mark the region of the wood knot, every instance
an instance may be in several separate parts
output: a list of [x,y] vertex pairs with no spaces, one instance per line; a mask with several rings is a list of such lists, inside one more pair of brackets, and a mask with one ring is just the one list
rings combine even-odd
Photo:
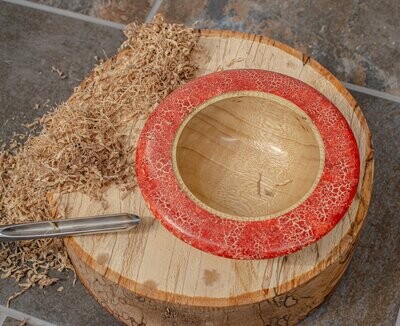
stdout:
[[109,258],[109,254],[105,253],[104,253],[97,255],[97,261],[99,265],[104,265],[108,262]]
[[220,274],[214,269],[210,270],[206,269],[203,273],[203,277],[202,278],[206,285],[206,286],[210,286],[212,285],[219,280],[220,276]]
[[153,280],[147,280],[142,284],[145,286],[151,289],[157,289],[157,283]]

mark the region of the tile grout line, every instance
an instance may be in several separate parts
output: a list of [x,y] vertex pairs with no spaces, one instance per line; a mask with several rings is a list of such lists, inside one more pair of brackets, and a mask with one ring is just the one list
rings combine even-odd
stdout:
[[395,321],[395,326],[400,326],[400,307],[399,310],[396,322]]
[[[126,25],[102,19],[58,8],[40,4],[34,3],[30,1],[24,0],[1,0],[4,2],[31,8],[50,13],[60,15],[87,22],[123,30]],[[392,95],[392,94],[353,84],[347,82],[341,81],[342,84],[349,90],[394,102],[396,103],[400,103],[400,96]],[[146,18],[144,22],[150,22],[154,17],[162,4],[163,0],[155,0],[155,1]]]
[[22,0],[2,0],[5,2],[30,8],[46,12],[63,16],[87,22],[105,26],[114,28],[122,30],[124,29],[125,25],[106,20],[74,12],[67,10],[45,5],[36,3],[30,1]]
[[3,325],[5,320],[6,320],[8,316],[5,314],[1,312],[0,313],[0,325]]
[[390,101],[398,103],[400,103],[400,96],[393,95],[389,93],[384,92],[369,88],[353,84],[347,82],[341,81],[341,82],[347,89],[368,95],[380,98]]
[[149,12],[147,16],[146,15],[145,23],[150,23],[153,19],[157,13],[163,1],[164,0],[155,0],[155,1]]
[[[24,320],[29,324],[33,326],[55,326],[55,325],[44,320],[40,319],[37,318],[25,313],[0,305],[0,322],[4,322],[4,320],[8,317],[10,317],[17,320]],[[1,318],[5,318],[2,321]]]

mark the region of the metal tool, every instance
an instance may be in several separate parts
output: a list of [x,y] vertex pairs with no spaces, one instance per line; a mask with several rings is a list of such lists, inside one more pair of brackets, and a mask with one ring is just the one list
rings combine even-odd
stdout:
[[68,219],[18,224],[7,225],[0,228],[0,242],[4,242],[45,238],[64,237],[76,235],[92,234],[128,230],[138,225],[140,220],[138,216],[131,214],[124,213],[118,214]]

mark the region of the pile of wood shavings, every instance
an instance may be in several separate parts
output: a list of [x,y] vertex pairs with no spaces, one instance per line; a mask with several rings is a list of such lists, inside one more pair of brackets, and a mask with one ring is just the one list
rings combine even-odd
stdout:
[[[0,152],[0,224],[6,224],[57,218],[57,212],[51,209],[48,199],[50,194],[79,191],[101,200],[103,190],[112,184],[118,184],[122,189],[131,190],[136,186],[134,159],[134,153],[137,135],[132,135],[128,127],[131,120],[146,119],[155,106],[172,91],[193,76],[196,68],[190,61],[190,55],[198,39],[198,34],[191,29],[178,25],[165,23],[161,16],[157,16],[152,23],[143,25],[129,24],[125,31],[127,38],[116,56],[98,65],[87,79],[76,89],[70,99],[55,110],[45,115],[40,121],[42,132],[37,136],[30,137],[19,149]],[[0,269],[2,278],[13,277],[20,285],[22,289],[17,295],[35,285],[46,286],[56,282],[47,273],[52,270],[62,271],[66,268],[72,268],[61,240],[48,240],[24,241],[13,243],[1,243],[0,248]]]

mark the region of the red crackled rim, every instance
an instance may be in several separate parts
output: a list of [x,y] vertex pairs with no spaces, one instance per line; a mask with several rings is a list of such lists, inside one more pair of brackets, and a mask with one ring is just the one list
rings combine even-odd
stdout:
[[[136,155],[136,170],[139,187],[151,210],[167,229],[180,239],[201,250],[215,255],[237,259],[263,259],[286,255],[296,251],[318,240],[332,229],[346,213],[354,197],[358,185],[360,164],[358,150],[355,138],[347,122],[338,109],[325,97],[314,88],[294,78],[274,72],[252,69],[228,70],[207,75],[189,82],[173,92],[155,109],[148,119],[140,135]],[[259,221],[239,221],[221,217],[202,208],[189,198],[179,184],[173,169],[172,150],[175,137],[180,125],[194,109],[206,101],[219,95],[239,91],[255,91],[273,94],[294,103],[308,115],[318,130],[322,138],[325,152],[325,162],[321,177],[313,192],[299,206],[277,217]]]

